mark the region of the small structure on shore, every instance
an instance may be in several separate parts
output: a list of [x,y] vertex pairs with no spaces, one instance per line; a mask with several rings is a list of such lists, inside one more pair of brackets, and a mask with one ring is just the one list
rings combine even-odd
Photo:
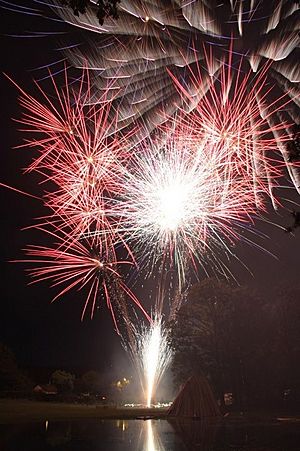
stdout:
[[220,410],[207,379],[202,375],[193,375],[185,382],[174,401],[170,407],[167,415],[170,417],[209,419],[209,418],[213,419],[221,416]]
[[35,394],[50,395],[57,395],[58,391],[56,386],[51,384],[38,384],[40,385],[36,385],[33,390]]

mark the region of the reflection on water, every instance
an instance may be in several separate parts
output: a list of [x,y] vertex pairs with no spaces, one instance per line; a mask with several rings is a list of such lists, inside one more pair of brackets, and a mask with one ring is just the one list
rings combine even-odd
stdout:
[[117,420],[116,422],[116,426],[124,432],[127,428],[128,430],[129,422],[130,421],[122,419],[124,420]]
[[249,451],[294,451],[299,450],[300,436],[300,429],[298,424],[279,424],[255,426],[248,426],[244,424],[228,424],[212,425],[197,421],[159,420],[121,420],[88,420],[58,421],[46,420],[39,423],[0,425],[0,451],[119,451]]
[[153,428],[153,420],[148,420],[144,422],[146,427],[146,434],[147,436],[145,441],[144,442],[144,451],[164,451],[164,447],[160,439],[159,435],[158,430],[155,426]]
[[48,428],[45,437],[46,444],[50,445],[51,448],[56,447],[63,447],[63,445],[68,444],[72,439],[72,426],[70,422],[58,422],[54,423],[48,420]]
[[204,421],[182,420],[176,419],[170,419],[169,422],[172,426],[176,434],[180,437],[182,441],[185,445],[188,450],[192,450],[195,447],[204,451],[212,450],[216,441],[216,436],[219,429],[220,431],[220,425],[216,423],[214,424],[208,423]]

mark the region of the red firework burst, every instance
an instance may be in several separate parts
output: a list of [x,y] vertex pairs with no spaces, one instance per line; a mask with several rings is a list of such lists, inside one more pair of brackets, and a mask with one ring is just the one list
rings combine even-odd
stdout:
[[116,331],[119,333],[118,323],[116,313],[120,314],[125,322],[129,322],[126,304],[126,297],[139,308],[149,321],[150,318],[137,298],[124,282],[119,268],[131,266],[135,263],[128,260],[117,260],[114,251],[111,250],[108,260],[108,252],[103,252],[103,245],[98,236],[81,240],[74,240],[66,246],[68,242],[68,234],[62,231],[59,233],[39,228],[56,240],[53,246],[42,246],[30,245],[24,251],[30,258],[20,261],[24,263],[34,264],[35,268],[29,271],[34,283],[47,280],[52,282],[52,287],[62,287],[53,300],[54,301],[73,289],[86,292],[86,296],[82,314],[82,320],[90,304],[90,315],[92,319],[97,304],[101,298],[104,299],[112,316]]
[[251,71],[244,72],[243,59],[239,60],[238,66],[234,69],[232,52],[230,50],[227,62],[219,62],[218,68],[215,67],[217,63],[212,56],[207,54],[204,47],[207,66],[211,75],[203,71],[198,65],[195,70],[189,69],[188,86],[169,72],[181,95],[184,107],[177,123],[177,134],[182,135],[189,135],[194,143],[195,147],[204,145],[210,148],[212,152],[222,153],[225,157],[227,166],[232,173],[234,177],[243,177],[251,180],[251,184],[256,196],[256,204],[259,209],[262,205],[261,197],[263,193],[270,197],[275,208],[278,201],[273,194],[273,188],[277,183],[278,179],[283,177],[287,165],[293,179],[293,165],[289,164],[286,149],[286,143],[291,140],[291,123],[284,111],[288,109],[292,102],[292,93],[277,96],[276,87],[266,84],[267,74],[270,69],[270,64],[265,65],[255,77]]
[[103,95],[100,106],[93,105],[87,106],[91,95],[88,75],[85,71],[78,83],[71,90],[65,71],[65,88],[60,90],[52,76],[51,78],[56,100],[56,105],[38,84],[40,93],[45,101],[45,105],[18,87],[21,92],[20,104],[26,111],[19,122],[28,127],[24,131],[37,136],[28,140],[24,146],[37,151],[38,155],[25,171],[37,171],[42,177],[42,183],[45,188],[44,201],[45,205],[51,209],[52,214],[49,219],[60,227],[70,227],[77,237],[83,234],[103,231],[105,235],[113,233],[110,199],[122,191],[122,175],[125,167],[130,159],[130,147],[128,140],[134,131],[121,136],[116,129],[118,114],[110,109],[111,103],[107,98],[107,91]]
[[51,75],[55,96],[54,100],[37,85],[45,103],[39,101],[18,87],[21,92],[20,104],[26,110],[19,122],[27,128],[22,131],[30,133],[30,139],[23,145],[39,154],[25,171],[38,173],[45,188],[43,199],[45,206],[51,209],[51,214],[39,220],[39,224],[35,228],[45,232],[56,240],[53,246],[29,246],[25,252],[31,258],[23,261],[38,265],[30,272],[35,282],[50,280],[53,286],[63,286],[54,300],[62,296],[72,289],[87,290],[82,318],[90,305],[91,316],[93,316],[97,299],[104,298],[111,313],[117,332],[118,330],[115,308],[127,322],[127,309],[125,303],[125,295],[148,316],[138,300],[122,279],[119,269],[134,265],[134,260],[129,248],[125,245],[131,260],[118,260],[114,246],[122,240],[113,213],[114,199],[122,193],[122,177],[129,160],[129,149],[128,139],[133,132],[121,135],[116,131],[117,112],[112,112],[105,92],[100,106],[87,105],[90,98],[90,86],[87,72],[84,72],[78,83],[70,89],[67,74],[65,71],[65,88],[60,90]]

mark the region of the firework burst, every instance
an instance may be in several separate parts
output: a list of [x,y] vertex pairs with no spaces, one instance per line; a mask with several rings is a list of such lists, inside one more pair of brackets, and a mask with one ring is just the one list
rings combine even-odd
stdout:
[[101,240],[97,237],[69,242],[65,232],[58,233],[47,230],[42,230],[56,240],[52,247],[32,245],[26,248],[25,252],[29,258],[21,261],[25,263],[34,264],[35,268],[29,271],[34,283],[47,280],[52,282],[52,287],[62,287],[58,294],[54,297],[53,301],[61,297],[71,290],[75,289],[86,292],[86,298],[82,313],[82,320],[87,311],[89,304],[91,318],[101,297],[104,299],[111,313],[116,330],[119,333],[115,309],[125,322],[129,322],[125,297],[129,298],[142,312],[149,319],[148,315],[133,292],[124,283],[119,269],[123,266],[127,267],[134,264],[128,260],[117,260],[112,247],[110,254],[111,259],[107,260],[108,252],[102,250],[103,245]]
[[19,122],[27,128],[21,130],[35,137],[28,140],[21,146],[29,148],[38,154],[26,170],[28,172],[35,171],[39,173],[44,191],[44,204],[53,212],[46,220],[59,224],[60,227],[71,228],[77,238],[84,234],[88,234],[96,230],[105,234],[112,234],[111,219],[109,203],[111,197],[122,191],[122,177],[123,169],[130,160],[130,147],[128,140],[133,131],[125,136],[117,134],[116,125],[118,116],[117,112],[112,113],[110,109],[111,104],[104,93],[99,106],[86,106],[90,97],[90,86],[87,72],[83,72],[81,77],[73,87],[65,71],[64,89],[59,89],[54,79],[51,77],[55,98],[55,103],[38,84],[39,91],[45,103],[39,101],[18,87],[21,92],[20,103],[24,111],[23,116]]
[[141,255],[141,259],[152,271],[157,263],[162,263],[165,268],[176,267],[180,281],[184,282],[186,269],[192,263],[196,270],[198,263],[203,264],[206,254],[218,247],[228,248],[228,244],[238,240],[238,227],[249,221],[256,211],[255,198],[251,177],[240,176],[237,171],[238,165],[233,169],[224,146],[215,151],[205,142],[196,145],[191,135],[180,136],[174,134],[163,147],[148,146],[133,162],[125,186],[125,196],[119,207],[122,215],[123,226],[136,255]]
[[38,154],[26,170],[28,172],[36,171],[44,188],[42,199],[51,214],[39,219],[39,223],[33,227],[45,233],[56,241],[50,246],[29,246],[25,252],[30,258],[22,261],[37,265],[30,273],[35,282],[50,280],[53,287],[62,287],[54,300],[73,289],[86,292],[86,300],[83,308],[82,317],[87,313],[89,305],[92,317],[100,297],[104,299],[112,315],[115,326],[118,333],[117,316],[122,316],[126,323],[130,322],[126,305],[126,296],[148,316],[138,300],[122,279],[122,275],[134,264],[134,258],[125,242],[123,248],[123,254],[127,252],[128,259],[119,259],[116,254],[116,246],[123,242],[114,218],[112,207],[114,198],[120,195],[122,188],[123,173],[130,159],[129,154],[128,136],[118,136],[115,126],[117,113],[111,118],[110,104],[104,94],[102,106],[85,107],[90,91],[88,75],[84,71],[82,76],[72,88],[65,71],[65,88],[60,90],[51,76],[55,97],[55,101],[38,86],[45,103],[39,101],[19,88],[21,95],[20,103],[25,111],[20,121],[30,135],[24,146]]
[[[286,97],[275,100],[265,107],[266,97],[272,97],[271,89],[264,91],[264,70],[253,79],[242,71],[242,61],[236,73],[232,73],[230,57],[227,65],[222,64],[204,76],[199,68],[189,73],[188,87],[171,72],[169,74],[181,97],[179,112],[176,117],[165,116],[165,122],[156,141],[150,137],[132,151],[134,130],[125,135],[118,133],[118,111],[111,111],[111,90],[108,88],[98,106],[92,104],[89,78],[85,72],[74,87],[70,87],[65,73],[65,89],[59,89],[51,76],[56,102],[39,87],[44,104],[21,90],[21,105],[25,111],[20,121],[32,137],[24,145],[38,153],[26,171],[37,171],[45,188],[43,196],[44,203],[51,213],[40,221],[38,228],[46,230],[59,241],[54,248],[28,248],[29,256],[36,257],[44,267],[31,272],[36,280],[51,279],[55,285],[66,284],[59,296],[74,288],[90,287],[83,313],[90,302],[93,314],[99,290],[103,292],[116,324],[109,289],[124,291],[141,308],[140,304],[122,281],[118,268],[120,262],[116,255],[116,247],[121,244],[126,250],[132,264],[137,260],[140,268],[147,267],[148,274],[173,269],[177,272],[179,289],[183,288],[190,266],[196,271],[209,259],[224,274],[228,270],[219,257],[219,250],[232,255],[231,247],[240,237],[241,230],[251,223],[257,212],[265,210],[267,196],[271,197],[274,207],[278,202],[272,189],[282,174],[283,161],[277,162],[275,151],[290,138],[287,123],[275,124],[272,118],[290,103]],[[208,68],[216,63],[206,55]],[[114,276],[117,283],[107,283]]]
[[[291,132],[292,122],[288,115],[283,113],[292,107],[292,99],[289,92],[278,97],[274,85],[268,86],[267,82],[268,64],[263,67],[259,73],[254,76],[250,71],[245,72],[243,66],[243,60],[240,60],[238,68],[233,69],[232,56],[230,52],[228,60],[221,65],[216,71],[210,70],[213,75],[209,76],[199,67],[190,72],[188,87],[173,74],[169,72],[182,98],[182,111],[190,113],[183,115],[179,125],[182,134],[189,134],[191,140],[195,140],[195,144],[209,146],[214,152],[226,154],[228,168],[235,173],[234,177],[252,177],[256,198],[257,208],[261,208],[260,198],[263,193],[269,196],[272,200],[275,209],[277,201],[273,193],[273,188],[276,184],[278,179],[282,179],[287,165],[292,177],[296,170],[297,164],[291,165],[287,163],[286,145],[291,139]],[[212,67],[215,62],[211,55],[206,54],[207,67]],[[277,119],[281,113],[281,121]]]

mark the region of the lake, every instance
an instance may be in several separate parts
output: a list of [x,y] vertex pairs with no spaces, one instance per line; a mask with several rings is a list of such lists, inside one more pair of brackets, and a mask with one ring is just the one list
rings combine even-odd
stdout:
[[265,425],[225,424],[217,426],[209,426],[198,421],[136,420],[96,420],[50,421],[0,425],[0,451],[43,451],[47,450],[66,451],[175,451],[199,450],[204,451],[240,451],[244,450],[255,451],[295,451],[300,449],[300,423],[277,423]]

